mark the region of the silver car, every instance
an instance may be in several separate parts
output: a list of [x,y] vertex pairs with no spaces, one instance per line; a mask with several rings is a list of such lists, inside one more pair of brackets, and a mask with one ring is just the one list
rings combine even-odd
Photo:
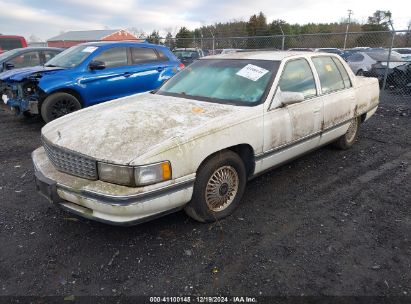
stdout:
[[[346,60],[348,64],[354,73],[358,76],[364,76],[366,72],[370,72],[375,64],[380,63],[386,67],[389,56],[389,52],[386,50],[365,50],[362,52],[357,52],[348,57]],[[400,55],[396,52],[392,51],[390,58],[390,63],[389,67],[392,68],[404,64],[403,60]]]

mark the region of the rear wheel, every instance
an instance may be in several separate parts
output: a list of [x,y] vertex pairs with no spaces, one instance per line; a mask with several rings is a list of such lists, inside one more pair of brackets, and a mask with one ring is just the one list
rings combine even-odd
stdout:
[[81,104],[78,99],[74,96],[70,94],[61,92],[62,93],[56,93],[49,96],[45,99],[41,107],[41,115],[43,119],[46,123],[63,116],[78,110],[81,109]]
[[358,135],[358,133],[360,122],[360,117],[357,117],[352,120],[346,133],[337,140],[334,144],[337,147],[344,150],[351,148],[355,141]]
[[237,208],[243,195],[246,183],[246,170],[242,159],[235,153],[231,151],[223,151],[208,160],[198,171],[194,187],[194,191],[192,199],[185,208],[186,213],[195,220],[202,222],[212,222],[228,216]]

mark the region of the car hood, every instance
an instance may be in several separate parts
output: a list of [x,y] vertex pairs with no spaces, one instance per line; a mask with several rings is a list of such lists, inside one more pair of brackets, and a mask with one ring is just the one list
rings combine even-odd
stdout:
[[15,69],[4,72],[0,74],[0,80],[5,81],[20,81],[27,77],[28,77],[36,73],[42,73],[54,71],[59,70],[63,70],[63,68],[58,67],[54,67],[34,66],[36,67],[31,67]]
[[181,143],[177,138],[184,136],[198,134],[205,130],[210,130],[205,125],[213,124],[218,120],[220,125],[223,117],[245,109],[245,107],[197,101],[181,98],[144,93],[123,98],[95,106],[67,115],[44,126],[42,130],[42,136],[53,144],[94,158],[101,161],[120,164],[128,164],[137,158],[154,149],[169,147]]

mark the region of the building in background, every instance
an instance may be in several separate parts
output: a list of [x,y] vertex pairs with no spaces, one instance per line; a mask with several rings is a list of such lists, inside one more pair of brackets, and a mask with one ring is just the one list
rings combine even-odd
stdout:
[[134,40],[138,42],[142,42],[143,40],[130,33],[125,30],[115,29],[117,30],[102,30],[80,31],[70,31],[59,35],[54,37],[47,40],[47,46],[52,47],[67,48],[78,44],[87,42],[104,41],[113,41]]

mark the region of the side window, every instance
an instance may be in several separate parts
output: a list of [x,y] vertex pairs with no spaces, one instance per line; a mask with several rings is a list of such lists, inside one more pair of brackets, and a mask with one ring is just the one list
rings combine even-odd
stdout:
[[126,47],[119,47],[117,48],[112,48],[104,51],[95,57],[94,60],[99,61],[101,61],[105,63],[106,68],[110,68],[124,66],[128,65],[127,55],[127,51]]
[[296,59],[298,60],[293,60],[287,63],[282,74],[279,84],[281,91],[298,92],[303,93],[306,98],[317,95],[315,82],[312,71],[308,63],[305,59]]
[[135,64],[147,63],[152,62],[159,61],[159,60],[156,53],[153,49],[149,48],[131,48],[131,53],[132,63]]
[[352,86],[350,78],[345,68],[339,59],[335,58],[332,58],[332,59],[335,63],[337,66],[340,73],[342,77],[344,82],[345,88],[349,88]]
[[324,94],[343,89],[345,88],[344,82],[340,73],[336,65],[331,57],[327,57],[317,57],[312,59],[319,76],[322,90],[323,95]]
[[55,57],[58,53],[58,52],[47,51],[43,51],[45,62],[46,62]]
[[158,50],[157,51],[159,56],[159,60],[162,61],[169,61],[169,59],[162,51]]
[[347,58],[348,63],[349,62],[361,62],[364,58],[364,56],[358,53],[355,53],[351,55]]
[[6,62],[11,64],[16,68],[27,67],[32,66],[36,66],[41,64],[40,61],[40,57],[38,52],[29,52],[15,57],[8,61]]

